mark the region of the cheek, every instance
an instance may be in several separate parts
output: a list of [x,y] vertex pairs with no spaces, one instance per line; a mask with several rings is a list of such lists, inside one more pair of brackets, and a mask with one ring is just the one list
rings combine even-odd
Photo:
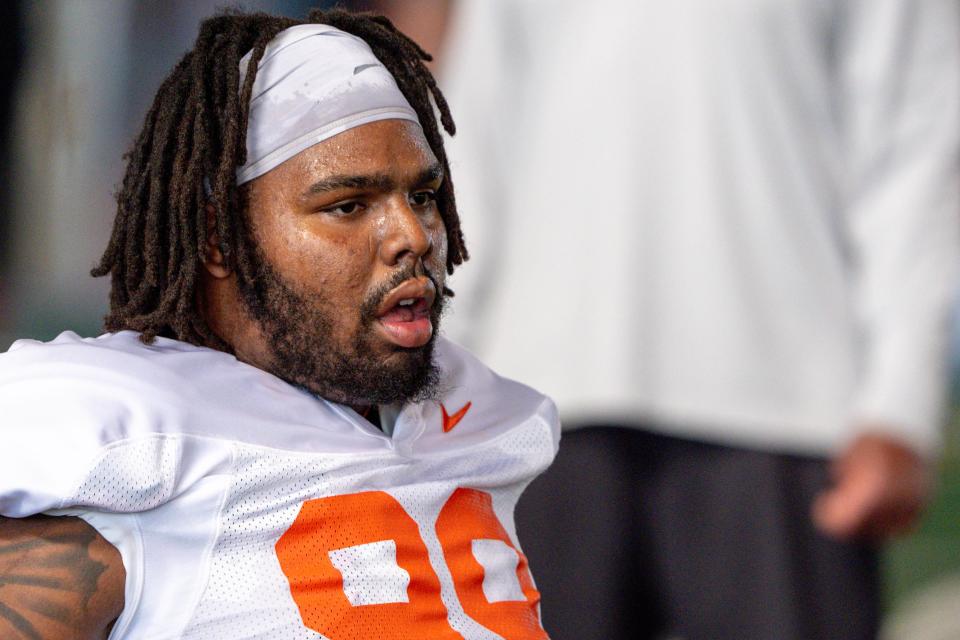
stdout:
[[441,230],[434,239],[434,256],[441,270],[445,273],[447,258],[447,238],[445,230]]
[[430,234],[433,247],[432,256],[433,259],[438,265],[441,272],[446,273],[446,267],[448,248],[448,239],[445,225],[441,221],[435,227],[431,229]]
[[431,239],[433,244],[433,248],[426,260],[425,266],[432,275],[439,294],[446,286],[447,272],[447,264],[448,242],[445,227],[441,223],[438,230],[431,232]]
[[307,289],[322,293],[327,299],[347,302],[347,298],[354,292],[363,290],[368,276],[368,250],[366,242],[358,242],[352,238],[317,234],[308,230],[301,229],[289,235],[284,252],[290,274]]

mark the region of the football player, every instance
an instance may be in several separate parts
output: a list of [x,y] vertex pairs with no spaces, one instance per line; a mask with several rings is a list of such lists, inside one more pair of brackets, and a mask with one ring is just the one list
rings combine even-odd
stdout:
[[434,103],[446,132],[453,133],[453,121],[424,61],[430,57],[382,18],[315,10],[306,23],[260,14],[225,13],[203,22],[195,44],[162,84],[130,155],[112,236],[95,274],[113,278],[106,334],[92,339],[65,332],[51,342],[18,341],[0,359],[0,638],[408,639],[542,639],[538,596],[516,536],[512,510],[522,490],[554,457],[560,433],[553,403],[538,392],[499,377],[437,332],[449,274],[466,256]]

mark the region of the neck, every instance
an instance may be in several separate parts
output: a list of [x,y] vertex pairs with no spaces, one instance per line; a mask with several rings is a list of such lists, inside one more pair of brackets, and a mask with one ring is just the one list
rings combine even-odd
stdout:
[[236,275],[232,274],[227,278],[220,279],[207,276],[203,279],[202,293],[198,297],[198,306],[212,332],[230,348],[238,360],[269,372],[271,356],[267,341],[257,323],[250,318],[246,310],[240,302],[235,283]]
[[364,407],[351,407],[368,421],[379,429],[383,430],[383,426],[379,410],[379,408],[375,405]]

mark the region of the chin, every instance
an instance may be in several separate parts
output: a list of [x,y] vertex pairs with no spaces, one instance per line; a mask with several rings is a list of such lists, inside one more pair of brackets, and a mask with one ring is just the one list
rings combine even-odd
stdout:
[[296,359],[284,358],[276,374],[330,401],[350,405],[385,405],[436,399],[440,372],[433,358],[435,339],[431,340],[421,347],[405,348],[380,343],[371,345],[367,340],[359,341],[350,349],[333,353],[329,351],[308,355],[301,353]]

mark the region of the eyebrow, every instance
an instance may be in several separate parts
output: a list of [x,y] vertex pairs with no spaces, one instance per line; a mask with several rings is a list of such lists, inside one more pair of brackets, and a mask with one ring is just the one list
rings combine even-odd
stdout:
[[[397,188],[397,182],[391,177],[385,174],[369,174],[365,175],[335,175],[315,182],[306,189],[303,195],[309,196],[322,194],[341,189],[354,189],[387,192]],[[444,173],[442,165],[438,161],[420,172],[411,183],[415,186],[419,186],[433,182],[442,178]]]

